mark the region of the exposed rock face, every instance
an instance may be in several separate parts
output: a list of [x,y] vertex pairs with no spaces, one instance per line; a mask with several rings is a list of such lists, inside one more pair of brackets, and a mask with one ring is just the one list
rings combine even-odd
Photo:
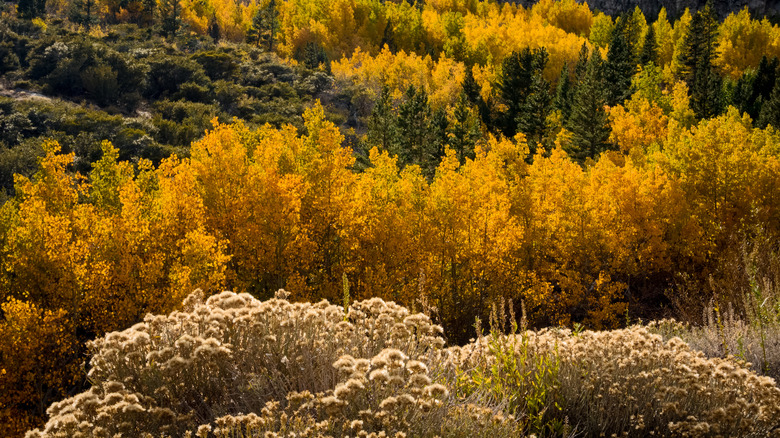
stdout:
[[[592,10],[598,10],[610,15],[614,16],[627,11],[631,11],[638,5],[649,20],[655,20],[661,7],[665,7],[670,20],[679,17],[687,7],[693,12],[706,5],[706,0],[589,0],[587,2]],[[733,12],[737,12],[747,6],[751,14],[755,18],[766,16],[771,19],[780,18],[780,0],[711,0],[712,6],[721,19]],[[527,6],[534,4],[537,0],[524,0],[517,2]]]

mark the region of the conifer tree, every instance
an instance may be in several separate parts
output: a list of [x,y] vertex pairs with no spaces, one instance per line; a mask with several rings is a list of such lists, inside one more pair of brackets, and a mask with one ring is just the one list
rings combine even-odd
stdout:
[[253,43],[258,45],[267,45],[267,50],[272,52],[276,39],[276,35],[279,29],[279,14],[276,5],[276,0],[269,0],[265,6],[258,9],[253,18],[252,24],[248,30],[246,38],[248,43]]
[[536,151],[537,145],[541,143],[546,130],[546,121],[552,101],[552,96],[550,92],[550,85],[543,77],[540,71],[534,75],[530,92],[522,106],[517,118],[518,130],[522,132],[526,135],[532,156]]
[[623,103],[630,95],[631,80],[635,71],[636,64],[634,58],[633,52],[629,38],[631,38],[632,16],[624,14],[618,20],[615,28],[613,32],[607,55],[607,59],[603,67],[604,80],[607,93],[606,97],[608,105],[612,106]]
[[589,54],[590,52],[586,43],[583,43],[580,50],[577,63],[575,66],[574,75],[575,85],[583,80],[586,72],[589,58]]
[[142,0],[142,24],[147,25],[153,25],[155,20],[155,13],[157,9],[157,0]]
[[709,2],[703,9],[696,12],[691,21],[688,32],[683,42],[683,49],[680,56],[680,73],[682,78],[688,85],[691,97],[691,108],[699,118],[709,118],[720,113],[721,107],[722,81],[714,66],[714,60],[717,55],[717,33],[718,23]]
[[367,139],[369,146],[375,146],[384,151],[392,151],[397,153],[398,136],[397,117],[394,111],[389,87],[384,83],[378,100],[376,102],[368,123],[368,130]]
[[472,68],[467,65],[465,70],[465,76],[462,85],[462,92],[465,96],[470,106],[476,106],[480,120],[484,123],[486,127],[490,130],[494,129],[490,112],[490,106],[481,95],[481,87],[476,81],[473,75]]
[[449,144],[457,154],[460,163],[463,164],[466,158],[474,158],[474,147],[481,134],[477,112],[465,93],[460,94],[459,98],[454,108],[453,115],[453,123],[450,124],[447,131]]
[[769,98],[763,105],[758,120],[758,125],[763,128],[767,127],[769,125],[773,126],[776,129],[780,129],[780,81],[776,81]]
[[399,138],[397,151],[392,151],[398,154],[400,163],[404,165],[416,164],[420,166],[423,172],[427,177],[432,178],[439,156],[439,145],[435,138],[436,130],[432,123],[432,111],[428,101],[428,96],[424,89],[418,89],[411,85],[405,94],[405,101],[399,106],[398,125]]
[[163,36],[174,38],[181,25],[181,7],[178,0],[160,0],[159,5],[159,9],[161,24],[161,32]]
[[17,14],[19,18],[24,19],[31,19],[44,16],[46,11],[45,7],[46,3],[46,0],[19,0],[17,7]]
[[70,7],[69,16],[70,21],[83,26],[88,30],[96,21],[96,15],[98,7],[96,0],[73,0]]
[[640,62],[643,66],[650,62],[657,63],[657,42],[655,34],[655,30],[654,26],[650,25],[646,34],[642,49],[640,56]]
[[572,133],[573,148],[568,151],[573,158],[583,160],[588,157],[596,157],[602,152],[609,148],[608,140],[610,136],[611,129],[605,107],[606,103],[603,90],[603,81],[601,72],[602,66],[602,61],[599,51],[594,50],[588,63],[585,74],[577,89],[571,114],[567,127]]
[[512,137],[516,134],[518,126],[518,119],[534,86],[534,76],[541,74],[548,60],[548,54],[545,48],[533,50],[526,48],[519,52],[513,52],[503,61],[501,77],[498,87],[501,99],[507,109],[502,116],[501,127],[504,134],[508,137]]
[[470,105],[477,105],[481,98],[480,89],[479,85],[474,78],[472,68],[466,65],[464,79],[462,83],[462,87],[463,93],[467,99]]
[[571,113],[572,102],[573,98],[573,90],[568,63],[565,63],[562,69],[556,88],[556,95],[554,101],[554,107],[561,112],[562,121],[567,121]]
[[746,71],[738,81],[732,86],[730,103],[742,112],[746,112],[750,115],[752,119],[757,121],[760,115],[762,107],[769,99],[777,79],[777,71],[779,63],[778,58],[774,56],[771,61],[765,56],[763,56],[756,71]]
[[208,25],[208,34],[213,40],[215,42],[219,41],[221,32],[217,21],[216,14],[212,14],[212,16],[209,20]]

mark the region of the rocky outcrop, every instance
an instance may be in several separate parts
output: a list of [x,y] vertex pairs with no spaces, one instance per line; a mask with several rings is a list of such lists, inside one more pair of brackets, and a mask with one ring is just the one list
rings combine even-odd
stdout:
[[[592,10],[597,10],[613,16],[627,11],[631,11],[638,5],[649,20],[654,20],[662,6],[666,8],[669,19],[674,19],[682,15],[685,9],[689,8],[692,12],[704,7],[706,0],[589,0],[587,2]],[[721,19],[733,12],[738,12],[747,6],[753,17],[761,17],[766,16],[771,19],[780,19],[780,0],[711,0],[712,6]],[[536,0],[524,0],[520,2],[526,7],[536,3]]]

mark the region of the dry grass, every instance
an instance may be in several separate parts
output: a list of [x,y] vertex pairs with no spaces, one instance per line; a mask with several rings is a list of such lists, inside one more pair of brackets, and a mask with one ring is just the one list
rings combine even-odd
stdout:
[[606,332],[573,333],[567,330],[524,331],[506,336],[495,332],[463,347],[445,348],[440,329],[423,314],[412,315],[403,307],[377,299],[354,303],[347,309],[327,303],[289,303],[281,290],[277,298],[262,303],[248,295],[225,292],[205,300],[193,294],[185,302],[185,310],[166,316],[148,316],[144,322],[122,332],[111,333],[91,344],[93,354],[89,376],[93,383],[91,390],[50,406],[45,429],[28,432],[28,437],[190,436],[207,437],[314,436],[412,437],[457,436],[493,437],[530,436],[774,436],[780,426],[780,391],[772,379],[756,375],[730,359],[708,359],[677,338],[666,341],[642,327]]

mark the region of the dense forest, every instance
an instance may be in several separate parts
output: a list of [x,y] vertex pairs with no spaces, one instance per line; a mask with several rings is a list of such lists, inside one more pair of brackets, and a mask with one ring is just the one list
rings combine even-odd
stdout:
[[[51,404],[50,436],[77,436],[74,428],[54,431],[69,412],[59,400],[118,378],[87,374],[89,358],[109,354],[99,339],[118,330],[164,330],[139,326],[147,314],[170,314],[197,288],[207,297],[229,289],[249,308],[326,300],[343,304],[343,321],[358,325],[359,303],[392,302],[424,315],[444,330],[435,360],[428,357],[432,379],[448,386],[448,397],[499,399],[484,373],[505,376],[506,370],[473,368],[469,385],[451,374],[474,362],[441,357],[485,349],[498,358],[508,347],[497,333],[511,332],[505,316],[522,314],[523,328],[559,327],[560,333],[539,332],[533,342],[586,344],[603,329],[642,345],[677,336],[713,357],[737,356],[760,374],[780,378],[780,373],[780,168],[780,27],[744,9],[720,19],[710,5],[670,17],[665,9],[609,16],[573,0],[542,0],[529,7],[507,2],[468,0],[23,0],[0,3],[0,427],[13,437],[45,424]],[[519,430],[540,435],[619,433],[624,429],[589,429],[586,411],[554,411],[564,401],[534,392],[523,394],[523,403],[502,402],[485,409],[527,409]],[[226,402],[221,411],[171,423],[174,437],[225,414],[250,413]],[[662,436],[683,415],[666,410],[655,427]],[[159,421],[138,429],[121,436],[160,435]],[[533,375],[546,379],[550,364],[539,358]],[[468,423],[447,424],[425,419],[451,434]],[[378,348],[347,353],[370,360],[383,350]],[[499,421],[484,436],[515,430]],[[203,312],[221,312],[209,299],[198,304]],[[304,423],[327,420],[284,411]],[[558,349],[534,344],[548,359]],[[233,343],[229,329],[220,328],[222,342]],[[128,355],[136,346],[111,347]],[[481,336],[489,320],[493,338]],[[332,422],[334,436],[348,433]],[[408,429],[416,437],[434,432]]]

